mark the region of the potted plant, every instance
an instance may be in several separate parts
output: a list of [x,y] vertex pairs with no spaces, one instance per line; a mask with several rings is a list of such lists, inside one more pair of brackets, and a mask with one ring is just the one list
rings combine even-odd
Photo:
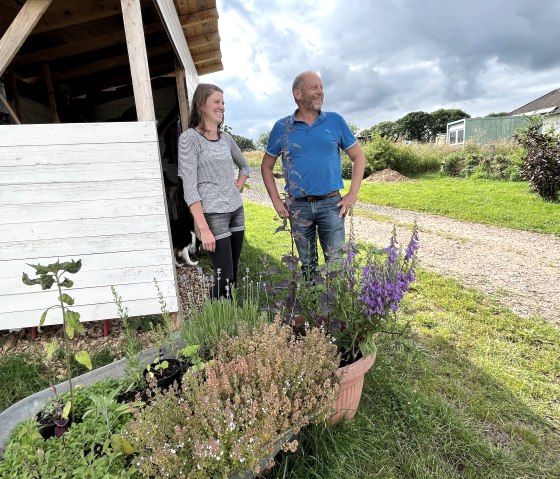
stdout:
[[340,353],[341,365],[339,372],[341,379],[340,395],[335,406],[335,411],[329,421],[333,425],[344,417],[350,419],[354,417],[360,400],[365,373],[372,367],[376,356],[375,337],[381,333],[393,334],[402,332],[396,325],[396,314],[399,304],[410,285],[415,279],[414,264],[419,242],[417,225],[415,224],[408,244],[403,253],[397,242],[396,230],[394,226],[389,246],[381,252],[372,247],[359,247],[352,239],[341,248],[340,263],[336,265],[328,264],[324,266],[324,281],[320,293],[320,307],[318,313],[310,317],[310,326],[318,326],[332,335]]
[[250,330],[241,323],[238,336],[224,336],[218,342],[211,361],[203,370],[189,371],[184,375],[182,388],[178,391],[173,387],[163,392],[154,389],[154,401],[137,411],[134,420],[127,425],[125,436],[137,453],[133,461],[143,477],[185,477],[196,478],[219,477],[254,477],[273,457],[280,447],[295,448],[291,437],[307,424],[324,420],[329,416],[338,391],[336,370],[338,366],[336,347],[318,330],[311,331],[300,339],[296,339],[288,326],[275,322],[261,324]]
[[402,251],[397,242],[396,228],[393,228],[389,246],[383,250],[356,245],[351,231],[349,242],[343,246],[333,260],[328,263],[308,282],[297,269],[298,260],[293,251],[282,260],[288,266],[291,278],[279,285],[272,285],[267,290],[273,294],[284,291],[283,299],[274,296],[272,310],[283,313],[284,321],[292,325],[296,336],[317,327],[332,338],[340,355],[340,395],[329,423],[334,424],[344,417],[353,418],[359,404],[365,373],[373,366],[376,355],[375,337],[381,333],[395,334],[401,332],[396,326],[396,315],[401,299],[415,278],[415,257],[419,245],[418,228],[415,223],[408,246]]

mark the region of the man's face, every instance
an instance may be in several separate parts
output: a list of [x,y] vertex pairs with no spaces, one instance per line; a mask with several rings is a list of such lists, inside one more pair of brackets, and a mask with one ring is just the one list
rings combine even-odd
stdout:
[[322,108],[324,96],[323,85],[321,79],[316,75],[310,74],[305,77],[303,85],[300,89],[294,90],[294,95],[300,107],[304,109],[319,112]]

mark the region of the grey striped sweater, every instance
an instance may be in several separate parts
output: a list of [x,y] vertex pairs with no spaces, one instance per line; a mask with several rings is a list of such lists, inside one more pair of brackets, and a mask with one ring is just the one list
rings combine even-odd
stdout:
[[197,201],[201,201],[204,213],[225,213],[234,211],[242,205],[241,194],[234,184],[234,162],[244,176],[250,176],[250,171],[247,161],[231,136],[227,133],[221,131],[219,140],[215,141],[208,140],[194,129],[189,128],[180,135],[179,142],[179,148],[178,152],[179,164],[178,174],[183,180],[185,202],[190,206]]

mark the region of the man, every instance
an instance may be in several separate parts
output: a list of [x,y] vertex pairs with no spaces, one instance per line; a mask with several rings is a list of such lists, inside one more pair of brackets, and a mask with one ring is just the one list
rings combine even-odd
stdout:
[[[326,261],[345,242],[344,219],[356,202],[365,167],[365,157],[357,141],[342,116],[336,113],[322,111],[324,94],[322,81],[316,72],[306,71],[297,75],[292,86],[292,93],[298,109],[293,114],[277,121],[271,132],[261,167],[262,177],[276,212],[283,218],[289,217],[303,271],[308,278],[316,271],[318,260],[316,240],[318,236]],[[339,191],[343,186],[340,149],[344,150],[353,162],[351,185],[348,193],[342,198]],[[287,198],[284,202],[278,192],[273,173],[273,169],[279,155],[281,155],[286,186]]]

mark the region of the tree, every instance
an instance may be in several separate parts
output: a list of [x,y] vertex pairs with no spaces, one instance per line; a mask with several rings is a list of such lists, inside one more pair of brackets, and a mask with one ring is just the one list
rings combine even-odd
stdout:
[[264,132],[259,135],[258,139],[255,144],[256,147],[261,150],[266,150],[267,145],[270,134],[270,132]]
[[382,138],[386,138],[395,140],[399,135],[399,128],[397,122],[389,121],[382,121],[373,127],[373,131],[379,134]]
[[485,116],[488,117],[500,117],[509,116],[509,113],[507,112],[492,112]]
[[432,118],[432,129],[430,137],[433,138],[439,133],[445,133],[447,130],[447,124],[451,122],[466,118],[470,118],[469,114],[460,109],[443,109],[443,108],[434,111],[430,114]]
[[353,135],[356,135],[360,130],[360,128],[356,125],[352,123],[348,123],[348,125]]
[[232,129],[228,125],[224,125],[223,130],[231,135],[234,140],[239,148],[243,151],[251,151],[256,150],[256,147],[252,139],[251,139],[238,135],[232,133]]
[[433,137],[432,130],[433,132],[433,120],[431,114],[423,111],[418,111],[414,112],[410,112],[396,122],[400,134],[407,140],[428,141]]

